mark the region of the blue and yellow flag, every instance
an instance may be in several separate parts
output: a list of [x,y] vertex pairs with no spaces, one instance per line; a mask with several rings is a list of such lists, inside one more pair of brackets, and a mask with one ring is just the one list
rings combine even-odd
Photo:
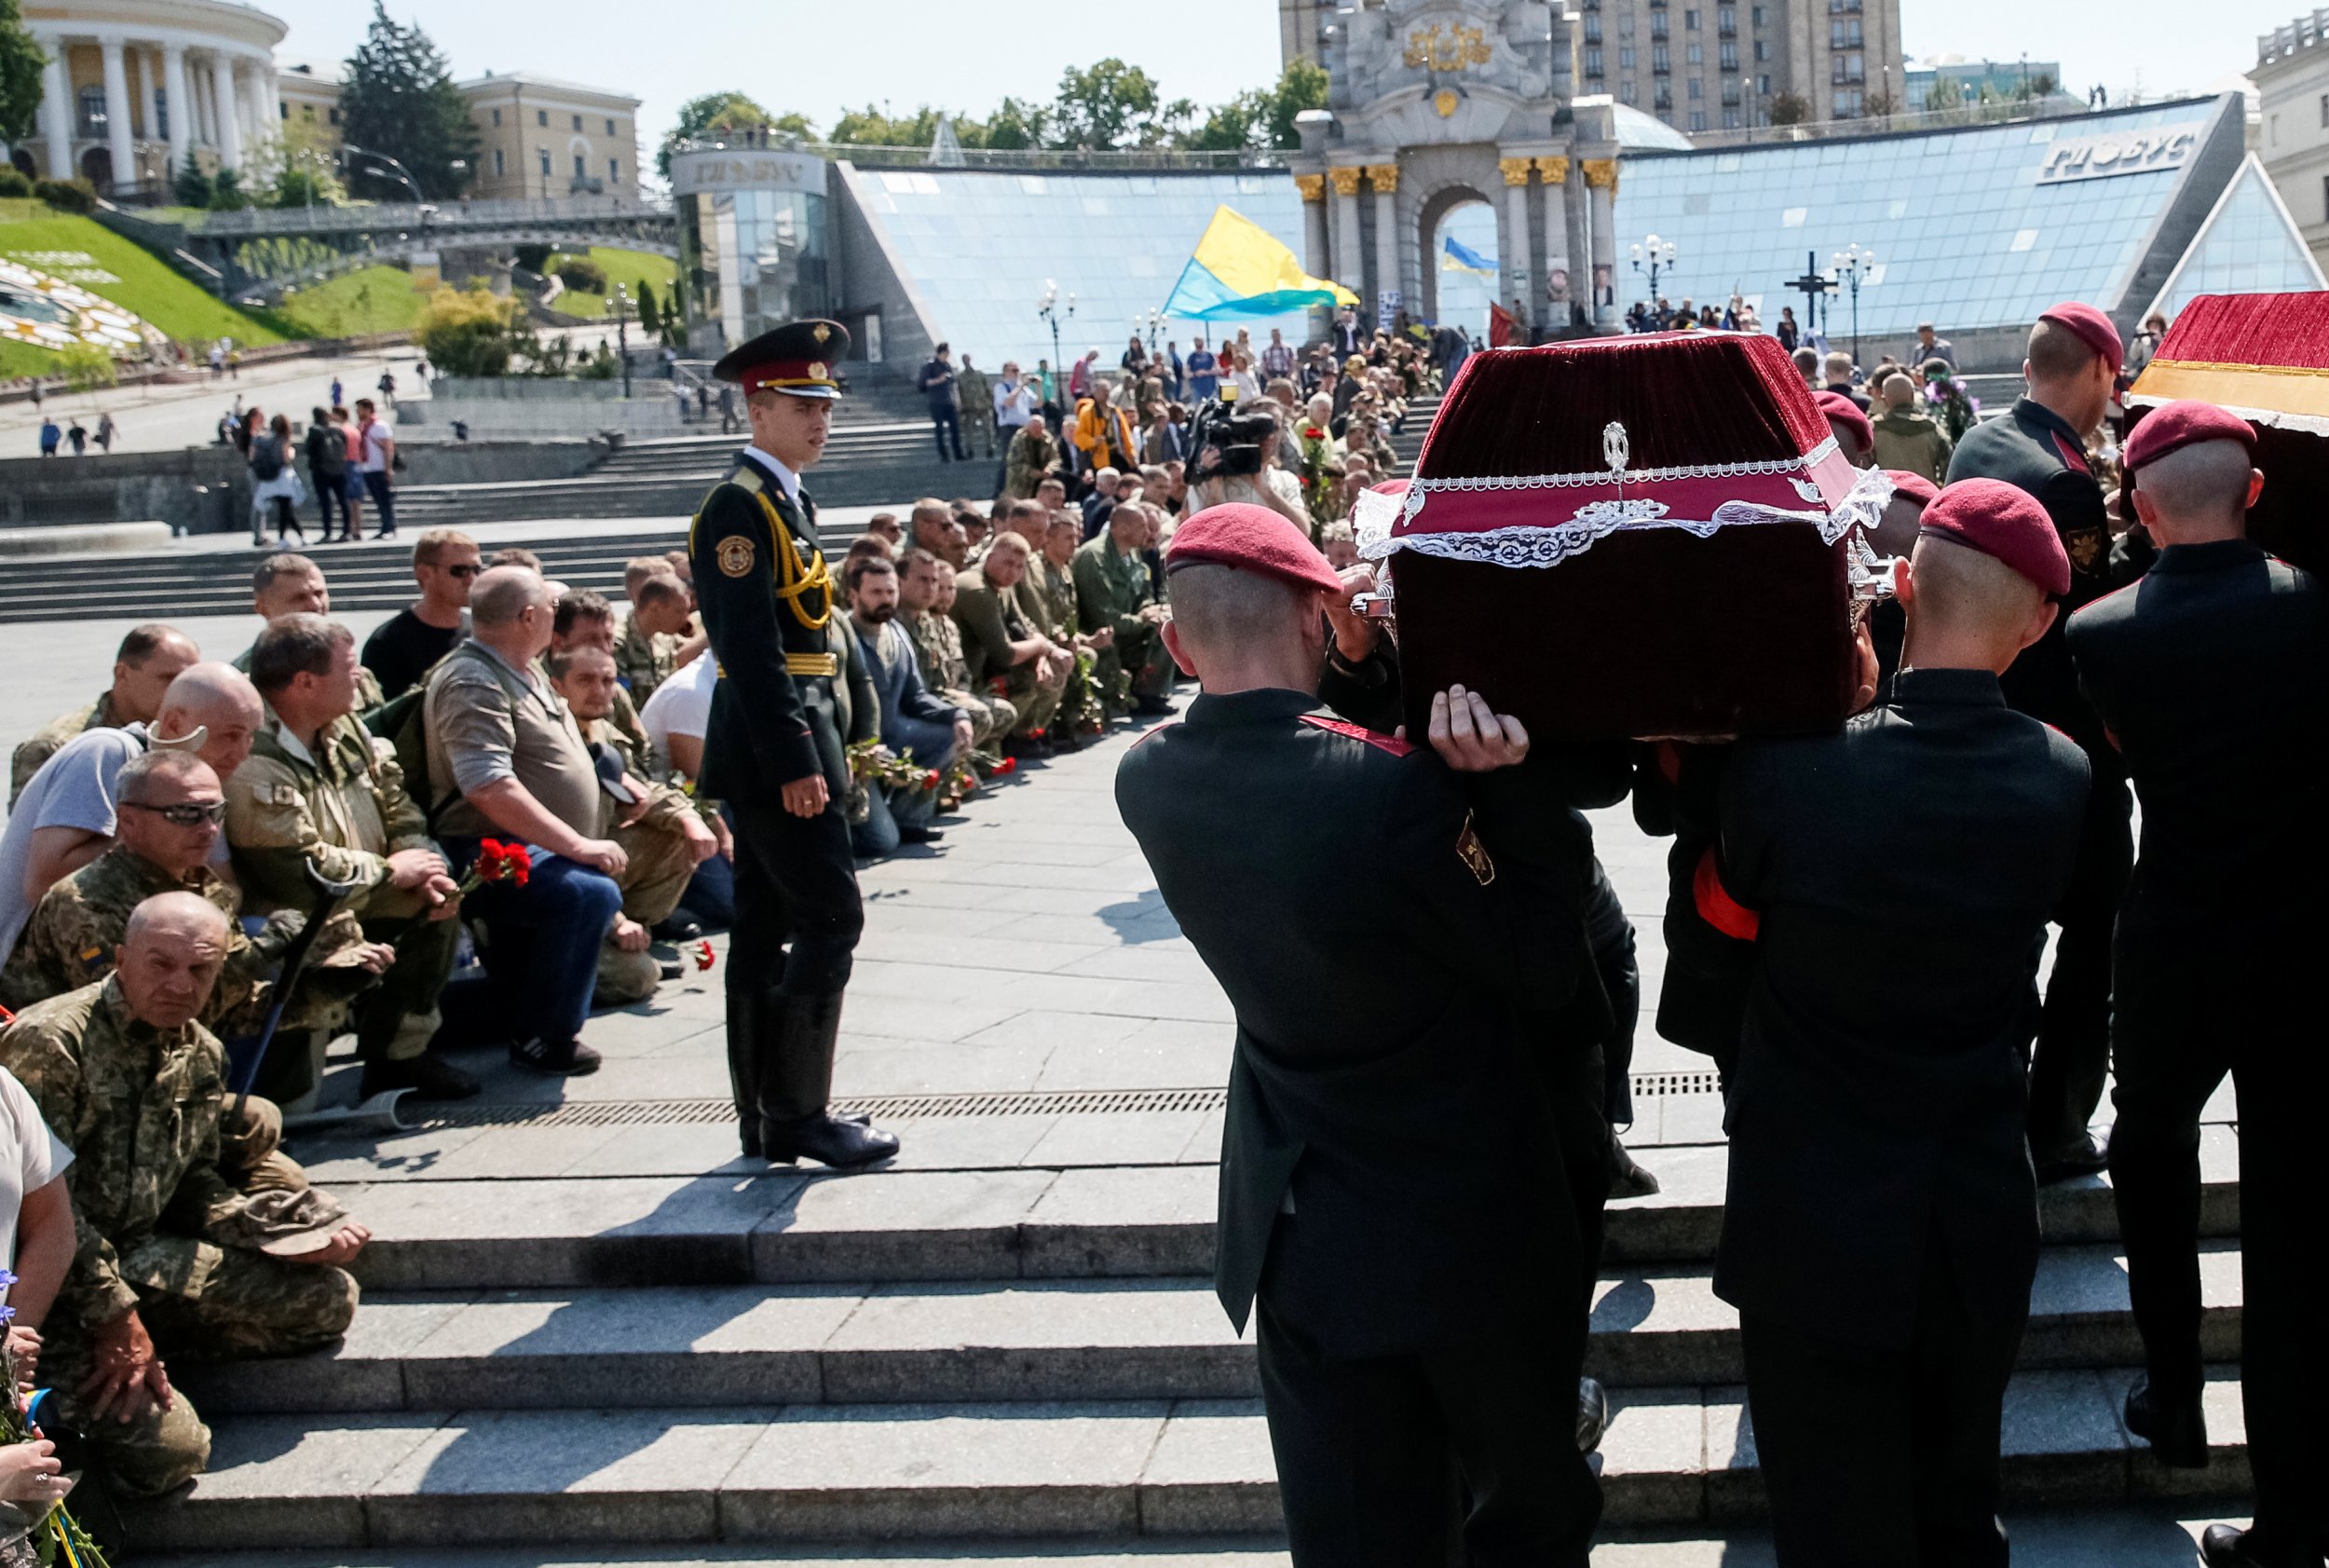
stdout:
[[1292,252],[1272,235],[1226,205],[1216,211],[1163,310],[1167,317],[1188,320],[1287,316],[1312,307],[1357,306],[1359,296],[1335,283],[1305,274]]
[[1498,271],[1498,264],[1492,259],[1484,258],[1449,235],[1443,241],[1442,270],[1468,272],[1478,276],[1494,278]]

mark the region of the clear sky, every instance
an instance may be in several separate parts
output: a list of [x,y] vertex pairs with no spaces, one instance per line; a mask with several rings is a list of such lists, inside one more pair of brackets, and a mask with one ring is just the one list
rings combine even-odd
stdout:
[[[981,113],[1005,94],[1048,99],[1063,68],[1116,54],[1151,72],[1170,95],[1209,103],[1275,78],[1280,61],[1273,0],[1174,0],[1167,5],[1029,8],[1000,0],[752,0],[740,4],[656,6],[637,0],[556,0],[552,4],[469,0],[389,0],[393,16],[420,22],[449,54],[458,77],[520,68],[638,94],[644,149],[650,151],[688,96],[737,87],[777,112],[796,108],[825,127],[845,108],[886,101],[900,113],[924,102]],[[1903,0],[1906,52],[2058,60],[2072,91],[2102,81],[2118,93],[2138,84],[2151,94],[2200,87],[2254,63],[2254,36],[2296,16],[2299,0]],[[343,59],[360,39],[371,10],[358,0],[256,0],[291,25],[285,54]]]

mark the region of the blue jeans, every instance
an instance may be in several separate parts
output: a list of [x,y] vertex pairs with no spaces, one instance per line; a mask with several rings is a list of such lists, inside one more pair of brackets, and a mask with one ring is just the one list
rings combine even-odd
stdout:
[[679,909],[690,914],[706,931],[724,931],[733,926],[735,919],[735,875],[733,864],[724,856],[715,854],[700,863],[679,900]]
[[[526,886],[489,882],[465,900],[470,914],[486,927],[485,967],[503,1026],[515,1040],[537,1038],[554,1044],[579,1037],[590,1008],[602,945],[621,905],[621,891],[612,877],[529,845],[533,865]],[[478,856],[480,839],[447,839],[443,844],[455,877],[462,876]]]
[[385,470],[363,470],[362,475],[363,484],[378,513],[377,537],[395,533],[394,503],[388,475]]
[[[930,410],[938,456],[941,460],[967,460],[967,455],[962,446],[959,409],[951,406],[942,407],[933,406]],[[952,447],[951,454],[947,451],[950,439]]]

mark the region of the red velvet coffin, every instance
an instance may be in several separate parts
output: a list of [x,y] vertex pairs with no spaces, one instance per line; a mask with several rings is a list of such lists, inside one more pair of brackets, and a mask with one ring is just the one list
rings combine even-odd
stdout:
[[2199,296],[2186,306],[2127,397],[2131,430],[2159,403],[2182,398],[2215,403],[2249,420],[2258,434],[2256,467],[2267,475],[2265,487],[2248,520],[2248,535],[2283,560],[2315,573],[2329,571],[2329,512],[2321,502],[2329,492],[2329,291],[2294,293]]
[[1840,723],[1855,692],[1853,526],[1873,526],[1890,484],[1849,466],[1787,354],[1772,337],[1695,333],[1627,336],[1478,354],[1467,361],[1428,435],[1403,503],[1362,508],[1363,552],[1388,561],[1410,731],[1421,733],[1432,692],[1461,681],[1544,737],[1708,736],[1813,729]]

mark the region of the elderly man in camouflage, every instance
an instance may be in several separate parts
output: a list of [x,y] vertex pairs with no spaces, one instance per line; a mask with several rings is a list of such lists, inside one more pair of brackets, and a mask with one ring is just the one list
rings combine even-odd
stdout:
[[1118,714],[1119,670],[1128,676],[1135,711],[1146,716],[1170,713],[1171,661],[1159,630],[1170,615],[1158,601],[1143,552],[1154,519],[1145,504],[1119,505],[1110,514],[1106,531],[1080,547],[1074,557],[1073,569],[1083,626],[1087,632],[1112,629],[1113,646],[1101,653],[1095,671],[1113,717]]
[[973,724],[973,748],[985,750],[995,738],[1009,733],[1016,722],[1016,711],[1002,699],[971,693],[959,629],[949,613],[954,591],[954,569],[931,551],[918,547],[908,549],[899,560],[899,621],[913,645],[924,687],[968,713]]
[[[0,1002],[16,1011],[102,980],[111,972],[131,912],[146,899],[165,892],[190,891],[235,921],[242,893],[207,865],[225,804],[215,771],[190,753],[147,752],[123,765],[118,780],[121,811],[117,840],[106,852],[53,886],[35,909],[0,976]],[[273,998],[270,974],[299,928],[298,920],[272,920],[252,938],[231,924],[223,973],[206,1000],[200,1021],[227,1039],[256,1034]],[[280,1151],[281,1117],[273,1100],[254,1096],[225,1130],[223,1172],[232,1184],[246,1191],[305,1188],[305,1173]],[[286,1030],[336,1013],[341,1000],[368,987],[388,950],[363,944],[353,931],[331,931],[286,1014]]]
[[252,755],[226,784],[226,835],[250,912],[303,910],[314,902],[306,869],[360,889],[343,907],[359,922],[365,940],[388,946],[394,953],[377,989],[360,999],[354,1010],[364,1097],[402,1087],[425,1101],[463,1099],[478,1093],[477,1080],[426,1050],[441,1021],[437,1004],[456,953],[456,890],[388,743],[375,740],[355,714],[361,676],[352,632],[316,614],[292,613],[271,621],[252,650],[249,674],[273,716],[254,738]]
[[716,852],[733,852],[727,827],[715,813],[709,825],[689,796],[667,785],[647,783],[643,756],[609,721],[621,689],[612,655],[587,641],[549,655],[547,668],[553,689],[565,701],[594,756],[610,753],[620,768],[624,788],[638,798],[626,804],[602,789],[597,833],[623,848],[629,862],[617,879],[622,893],[621,912],[601,950],[594,1000],[602,1005],[625,1006],[652,995],[661,977],[661,967],[649,951],[651,929],[673,915],[699,865]]
[[49,721],[17,747],[11,758],[10,806],[40,766],[75,737],[88,730],[154,722],[171,679],[200,658],[197,645],[178,630],[150,622],[131,629],[118,648],[111,688],[91,703]]
[[225,1061],[219,1041],[197,1021],[226,961],[229,920],[193,892],[170,892],[143,902],[131,914],[112,978],[34,1005],[0,1033],[0,1061],[25,1084],[50,1127],[76,1156],[67,1172],[78,1247],[61,1290],[40,1322],[42,1380],[61,1394],[62,1423],[81,1430],[116,1490],[132,1498],[165,1495],[198,1474],[209,1459],[210,1433],[191,1406],[170,1387],[162,1351],[214,1360],[294,1354],[332,1343],[348,1326],[359,1292],[346,1268],[370,1238],[362,1226],[336,1222],[337,1210],[319,1194],[243,1196],[218,1174]]

